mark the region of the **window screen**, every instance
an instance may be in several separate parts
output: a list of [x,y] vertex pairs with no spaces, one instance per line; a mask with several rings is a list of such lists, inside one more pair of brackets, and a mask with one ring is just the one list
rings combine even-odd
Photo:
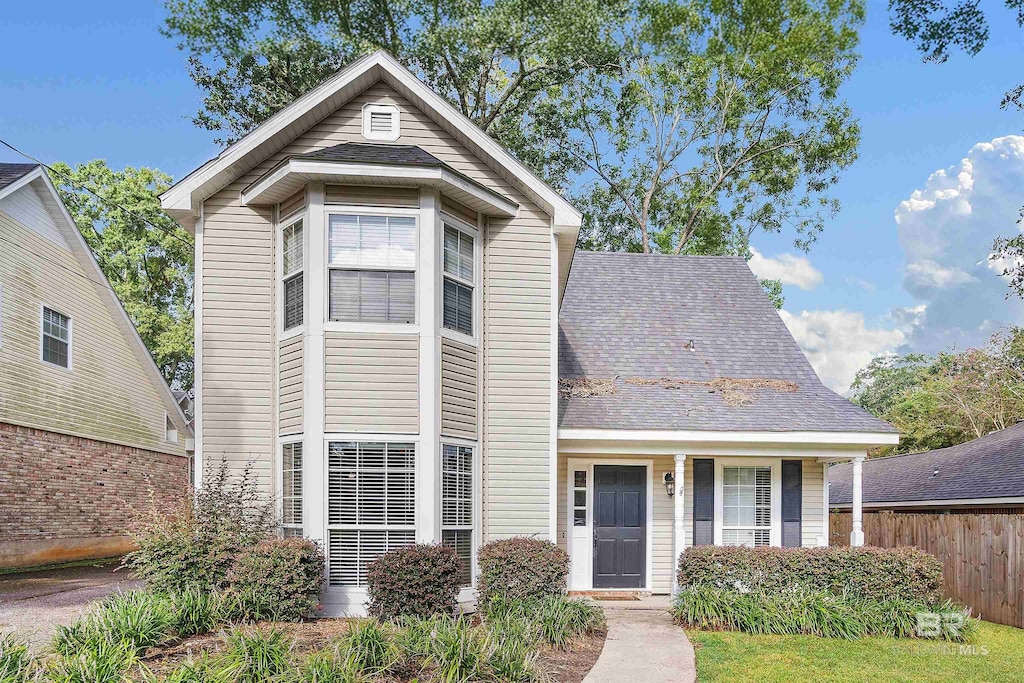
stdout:
[[473,295],[475,262],[474,261],[474,237],[447,224],[444,227],[443,267],[444,273],[443,296],[443,327],[469,335],[473,335]]
[[284,444],[282,448],[282,524],[285,536],[301,536],[303,520],[302,501],[303,492],[302,453],[303,446],[301,442]]
[[49,308],[44,307],[42,313],[42,360],[66,368],[70,367],[70,318]]
[[472,581],[474,498],[474,483],[473,479],[474,453],[473,447],[453,444],[442,444],[442,542],[455,549],[462,563],[462,585],[471,585]]
[[724,545],[766,546],[770,544],[771,516],[771,467],[723,467],[723,502],[722,541]]
[[300,221],[285,228],[282,234],[283,304],[283,329],[288,330],[303,324],[303,225]]

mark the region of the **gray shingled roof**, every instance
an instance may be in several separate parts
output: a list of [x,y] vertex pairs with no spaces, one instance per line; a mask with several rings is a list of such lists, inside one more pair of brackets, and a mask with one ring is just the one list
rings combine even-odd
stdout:
[[0,163],[0,189],[6,187],[33,170],[39,165],[31,163]]
[[[1024,422],[961,445],[919,453],[867,460],[864,464],[862,490],[864,503],[991,498],[1024,496]],[[829,505],[849,505],[852,500],[852,464],[845,463],[829,469]]]
[[[736,257],[715,257],[576,252],[559,315],[560,340],[559,367],[561,377],[617,378],[617,394],[560,400],[560,427],[655,430],[892,432],[896,430],[823,386],[743,259]],[[722,395],[700,385],[674,389],[626,384],[625,380],[634,377],[708,381],[721,378],[786,380],[799,385],[795,393],[763,389],[748,391],[757,400],[742,406],[727,405]]]
[[295,156],[296,158],[313,159],[358,163],[368,163],[430,167],[442,167],[447,166],[440,160],[416,145],[404,145],[365,143],[357,143],[349,142]]

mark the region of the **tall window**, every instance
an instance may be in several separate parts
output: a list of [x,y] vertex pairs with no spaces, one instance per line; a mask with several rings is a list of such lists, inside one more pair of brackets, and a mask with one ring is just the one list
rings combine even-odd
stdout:
[[356,442],[331,442],[328,448],[328,581],[331,586],[365,587],[367,566],[377,557],[383,553],[415,542],[415,445],[409,443]]
[[472,582],[473,514],[473,447],[442,443],[442,543],[455,549],[462,563],[461,572],[462,585],[469,586]]
[[474,242],[474,237],[452,226],[444,224],[444,262],[443,305],[443,326],[469,335],[473,335]]
[[303,446],[301,442],[282,444],[282,528],[284,537],[303,537],[303,513],[302,509],[303,487],[303,467],[302,452]]
[[413,217],[333,214],[329,220],[330,320],[335,321],[386,323],[413,323],[415,318],[416,223]]
[[71,321],[69,317],[44,306],[42,310],[42,360],[55,365],[66,368],[70,368]]
[[723,470],[723,512],[722,545],[765,546],[770,545],[771,521],[771,467],[735,467],[725,466]]
[[284,228],[282,235],[283,317],[284,331],[303,325],[303,273],[304,269],[303,248],[303,224],[301,220]]

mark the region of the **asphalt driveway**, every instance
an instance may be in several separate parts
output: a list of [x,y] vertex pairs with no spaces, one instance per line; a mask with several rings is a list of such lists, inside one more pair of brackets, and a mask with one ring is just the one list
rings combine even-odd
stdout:
[[129,590],[140,585],[127,571],[113,571],[120,565],[115,561],[109,563],[85,566],[78,566],[0,575],[0,632],[14,632],[30,641],[38,647],[48,643],[56,625],[70,623],[92,602],[103,598],[118,590]]

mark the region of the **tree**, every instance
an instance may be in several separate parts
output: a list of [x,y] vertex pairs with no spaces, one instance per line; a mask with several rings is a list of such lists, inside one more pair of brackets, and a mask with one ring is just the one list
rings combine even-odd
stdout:
[[374,49],[385,48],[474,122],[555,183],[563,182],[569,172],[563,159],[525,133],[531,125],[533,107],[544,94],[588,73],[606,72],[617,64],[619,47],[615,37],[623,19],[623,0],[293,0],[168,0],[164,33],[189,52],[189,72],[204,94],[203,107],[193,120],[199,126],[222,134],[220,144],[237,139],[340,68]]
[[74,168],[64,163],[54,164],[51,177],[71,215],[157,364],[165,380],[174,387],[188,391],[192,390],[194,369],[193,294],[193,238],[161,210],[158,194],[170,186],[172,178],[155,169],[126,167],[123,171],[111,170],[103,160],[93,160]]
[[839,89],[856,65],[857,30],[865,17],[860,0],[824,1],[789,0],[782,2],[698,0],[646,0],[639,5],[626,42],[627,59],[621,72],[570,83],[562,103],[565,124],[573,130],[565,150],[585,172],[586,184],[577,197],[586,214],[581,244],[588,248],[651,252],[749,255],[749,242],[754,233],[792,230],[797,247],[807,250],[839,203],[827,194],[841,170],[854,161],[860,132],[848,106],[839,98]]

